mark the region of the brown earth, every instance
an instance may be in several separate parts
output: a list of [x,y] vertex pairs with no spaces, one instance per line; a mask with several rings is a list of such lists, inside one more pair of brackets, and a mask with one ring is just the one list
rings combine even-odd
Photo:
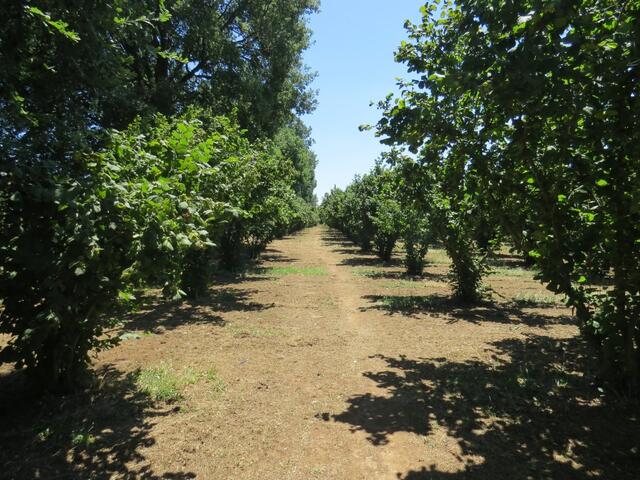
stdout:
[[[498,273],[488,277],[495,301],[474,307],[459,306],[448,300],[447,261],[439,250],[430,253],[431,263],[422,279],[404,278],[399,255],[387,265],[360,251],[336,232],[320,226],[273,243],[255,273],[219,282],[208,301],[179,305],[148,305],[127,324],[128,331],[149,332],[100,354],[95,363],[100,384],[87,392],[64,398],[49,398],[36,403],[5,403],[0,414],[0,478],[21,478],[318,479],[640,479],[639,419],[633,406],[598,389],[588,348],[580,340],[569,311],[552,303],[554,299],[508,254],[495,259]],[[136,388],[135,371],[160,364],[202,372],[215,369],[225,388],[203,380],[186,387],[183,400],[173,404],[152,403]]]

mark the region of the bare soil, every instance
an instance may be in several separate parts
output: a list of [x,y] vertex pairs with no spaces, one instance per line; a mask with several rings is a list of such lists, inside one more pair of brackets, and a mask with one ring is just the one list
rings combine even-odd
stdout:
[[[595,376],[593,355],[580,339],[570,311],[556,304],[515,258],[504,255],[496,259],[497,273],[488,277],[494,300],[474,307],[450,302],[446,258],[438,250],[428,254],[431,261],[422,279],[403,276],[400,251],[387,265],[359,250],[335,231],[317,227],[273,243],[263,257],[260,267],[248,275],[222,278],[205,301],[176,305],[150,302],[127,322],[127,331],[141,334],[96,357],[97,385],[81,394],[28,401],[7,390],[13,373],[4,370],[0,408],[0,478],[28,479],[32,478],[305,479],[640,479],[640,425],[636,406],[600,389]],[[159,364],[202,371],[216,370],[225,387],[214,391],[208,381],[186,386],[183,400],[173,403],[152,402],[136,388],[135,371]]]

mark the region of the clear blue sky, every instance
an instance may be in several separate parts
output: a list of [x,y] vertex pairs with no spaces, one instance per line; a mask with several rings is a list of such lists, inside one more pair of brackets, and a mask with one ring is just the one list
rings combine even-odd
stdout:
[[375,124],[380,116],[378,109],[369,106],[370,102],[381,100],[391,91],[396,91],[396,77],[407,77],[405,66],[394,62],[393,54],[402,40],[407,38],[403,23],[408,19],[417,22],[420,18],[419,9],[426,1],[414,0],[322,0],[321,12],[311,17],[310,27],[313,31],[313,44],[305,55],[305,63],[319,74],[312,87],[319,90],[318,107],[314,113],[304,117],[304,122],[312,128],[312,135],[316,142],[313,148],[318,157],[319,163],[316,172],[318,185],[316,191],[319,201],[334,185],[345,187],[356,173],[364,173],[372,167],[376,158],[384,148],[374,136],[373,132],[359,132],[358,126],[364,124]]

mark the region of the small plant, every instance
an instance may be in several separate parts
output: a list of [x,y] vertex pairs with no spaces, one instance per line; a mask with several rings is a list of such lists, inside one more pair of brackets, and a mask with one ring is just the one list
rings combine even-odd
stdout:
[[48,427],[43,430],[37,433],[37,437],[40,442],[44,442],[46,441],[52,436],[53,432],[51,428],[49,427]]
[[164,363],[159,365],[143,369],[138,373],[136,383],[140,392],[146,395],[154,401],[159,401],[169,403],[173,403],[182,400],[185,387],[196,383],[198,379],[196,372],[189,368],[185,368],[181,371],[174,368],[171,364]]
[[221,379],[219,375],[215,369],[209,369],[204,373],[204,377],[210,387],[211,392],[215,394],[219,394],[225,392],[226,388],[226,383]]
[[91,432],[92,427],[87,430],[85,431],[76,431],[72,433],[71,441],[71,445],[75,448],[89,448],[96,442],[96,438]]
[[120,334],[119,338],[121,341],[134,340],[138,340],[144,337],[154,335],[154,333],[150,331],[146,331],[142,332],[138,331],[126,331],[121,334]]
[[227,387],[214,369],[209,369],[203,372],[197,371],[190,367],[185,367],[180,370],[175,368],[169,363],[162,363],[162,364],[143,369],[138,372],[136,382],[139,391],[147,396],[152,400],[156,402],[175,403],[184,400],[184,392],[187,387],[195,384],[202,380],[210,384],[213,392],[218,393],[223,392]]

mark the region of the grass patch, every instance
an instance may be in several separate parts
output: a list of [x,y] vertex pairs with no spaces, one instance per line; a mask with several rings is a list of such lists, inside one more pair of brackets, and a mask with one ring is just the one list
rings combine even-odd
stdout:
[[442,265],[449,264],[452,262],[444,249],[437,248],[430,249],[425,257],[427,265],[431,264],[434,265]]
[[204,374],[204,378],[209,385],[211,392],[217,394],[224,393],[226,390],[226,384],[219,375],[215,369],[208,369]]
[[150,331],[146,330],[148,331],[126,331],[122,333],[119,337],[120,341],[134,340],[138,340],[144,337],[154,335],[154,333]]
[[190,367],[185,367],[181,369],[174,368],[170,363],[162,363],[162,364],[143,369],[138,372],[136,380],[136,385],[139,391],[155,402],[175,403],[184,400],[184,392],[187,387],[195,384],[203,380],[210,384],[213,392],[224,392],[225,386],[215,370],[210,369],[203,372],[197,371]]
[[355,268],[357,269],[353,269],[353,274],[357,276],[369,278],[378,278],[384,273],[384,269],[369,269]]
[[400,279],[400,280],[389,281],[384,284],[384,288],[391,289],[413,289],[418,288],[424,285],[424,280],[404,280]]
[[519,267],[495,267],[491,269],[490,275],[506,277],[531,278],[533,279],[534,275],[537,273],[536,270]]
[[378,297],[377,301],[382,304],[384,308],[390,311],[408,313],[415,313],[419,311],[431,309],[435,307],[439,307],[451,301],[448,298],[435,295],[417,296],[389,296],[391,295]]
[[557,306],[561,304],[560,297],[553,295],[527,294],[523,293],[519,293],[512,298],[512,303],[518,306],[523,307],[546,307]]
[[267,273],[276,276],[303,275],[304,276],[324,276],[328,275],[327,270],[322,267],[304,267],[289,266],[285,267],[273,267],[268,269]]
[[72,432],[71,439],[71,443],[72,447],[76,448],[87,449],[91,447],[95,443],[97,439],[90,431],[76,431]]

